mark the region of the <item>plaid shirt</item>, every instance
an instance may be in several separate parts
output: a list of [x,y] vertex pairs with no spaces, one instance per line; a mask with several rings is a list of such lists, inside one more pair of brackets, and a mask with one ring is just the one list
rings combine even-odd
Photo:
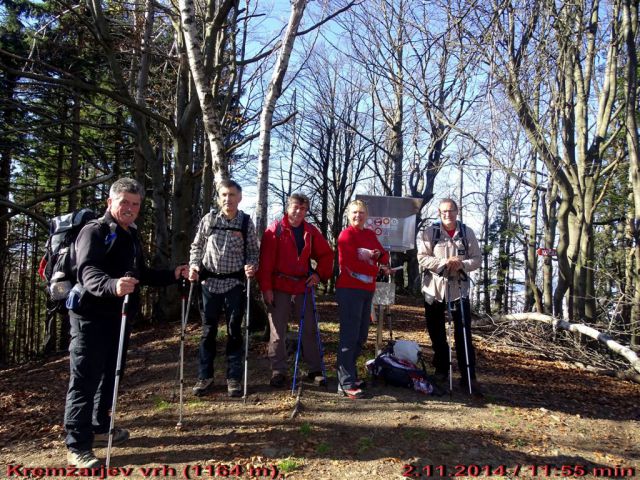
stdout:
[[[244,250],[244,243],[241,231],[243,212],[239,210],[235,218],[228,221],[222,212],[215,214],[211,212],[205,215],[199,223],[196,235],[190,249],[190,259],[189,263],[191,267],[203,267],[214,273],[226,274],[244,270],[243,254]],[[246,263],[257,267],[259,250],[254,222],[249,217],[247,235],[247,256]],[[209,278],[203,282],[211,293],[225,293],[244,282],[236,278]],[[239,231],[214,229],[214,227],[223,228],[237,228]]]

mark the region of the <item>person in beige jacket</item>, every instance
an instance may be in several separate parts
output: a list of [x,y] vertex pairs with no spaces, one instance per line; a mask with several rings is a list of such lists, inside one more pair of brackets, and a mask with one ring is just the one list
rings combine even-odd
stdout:
[[[461,376],[460,384],[463,389],[477,395],[483,395],[476,378],[475,363],[475,351],[472,343],[469,295],[469,273],[479,268],[482,257],[477,239],[472,229],[457,221],[458,207],[454,199],[446,198],[439,203],[439,214],[441,221],[432,225],[419,233],[416,240],[418,261],[422,273],[422,291],[425,297],[425,313],[427,328],[434,353],[433,362],[437,381],[446,382],[450,371],[450,355],[445,326],[445,318],[449,301],[454,324],[454,334],[459,372]],[[467,369],[467,354],[469,360]],[[462,318],[464,312],[464,323]]]

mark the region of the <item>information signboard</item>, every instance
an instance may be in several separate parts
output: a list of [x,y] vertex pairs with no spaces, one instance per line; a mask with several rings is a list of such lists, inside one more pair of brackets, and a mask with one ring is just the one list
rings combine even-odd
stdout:
[[364,201],[367,205],[369,215],[365,228],[369,228],[375,232],[380,242],[387,251],[402,252],[415,248],[415,237],[416,215],[420,210],[422,203],[422,199],[407,197],[356,195],[356,199]]

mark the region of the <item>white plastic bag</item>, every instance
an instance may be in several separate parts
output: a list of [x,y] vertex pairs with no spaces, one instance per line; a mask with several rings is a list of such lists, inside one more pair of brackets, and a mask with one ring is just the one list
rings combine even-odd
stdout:
[[420,351],[420,347],[417,342],[408,340],[396,340],[393,347],[393,353],[396,358],[410,361],[412,363],[418,365],[418,358]]

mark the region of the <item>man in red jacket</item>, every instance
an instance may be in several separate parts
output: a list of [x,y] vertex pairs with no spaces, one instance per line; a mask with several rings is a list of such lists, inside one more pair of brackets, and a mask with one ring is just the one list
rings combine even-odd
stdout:
[[[301,314],[305,291],[330,278],[333,267],[333,251],[318,229],[304,220],[309,207],[309,198],[302,194],[296,192],[289,197],[286,212],[283,218],[272,223],[263,234],[260,251],[259,268],[257,276],[264,300],[269,309],[270,335],[268,353],[272,371],[270,385],[277,388],[284,386],[286,382],[287,360],[285,341],[287,324],[291,311],[291,300],[294,299],[296,316]],[[308,379],[315,382],[322,382],[321,360],[310,292],[308,292],[305,313],[302,343],[303,358],[309,367]],[[316,261],[316,268],[312,267],[311,260]]]

